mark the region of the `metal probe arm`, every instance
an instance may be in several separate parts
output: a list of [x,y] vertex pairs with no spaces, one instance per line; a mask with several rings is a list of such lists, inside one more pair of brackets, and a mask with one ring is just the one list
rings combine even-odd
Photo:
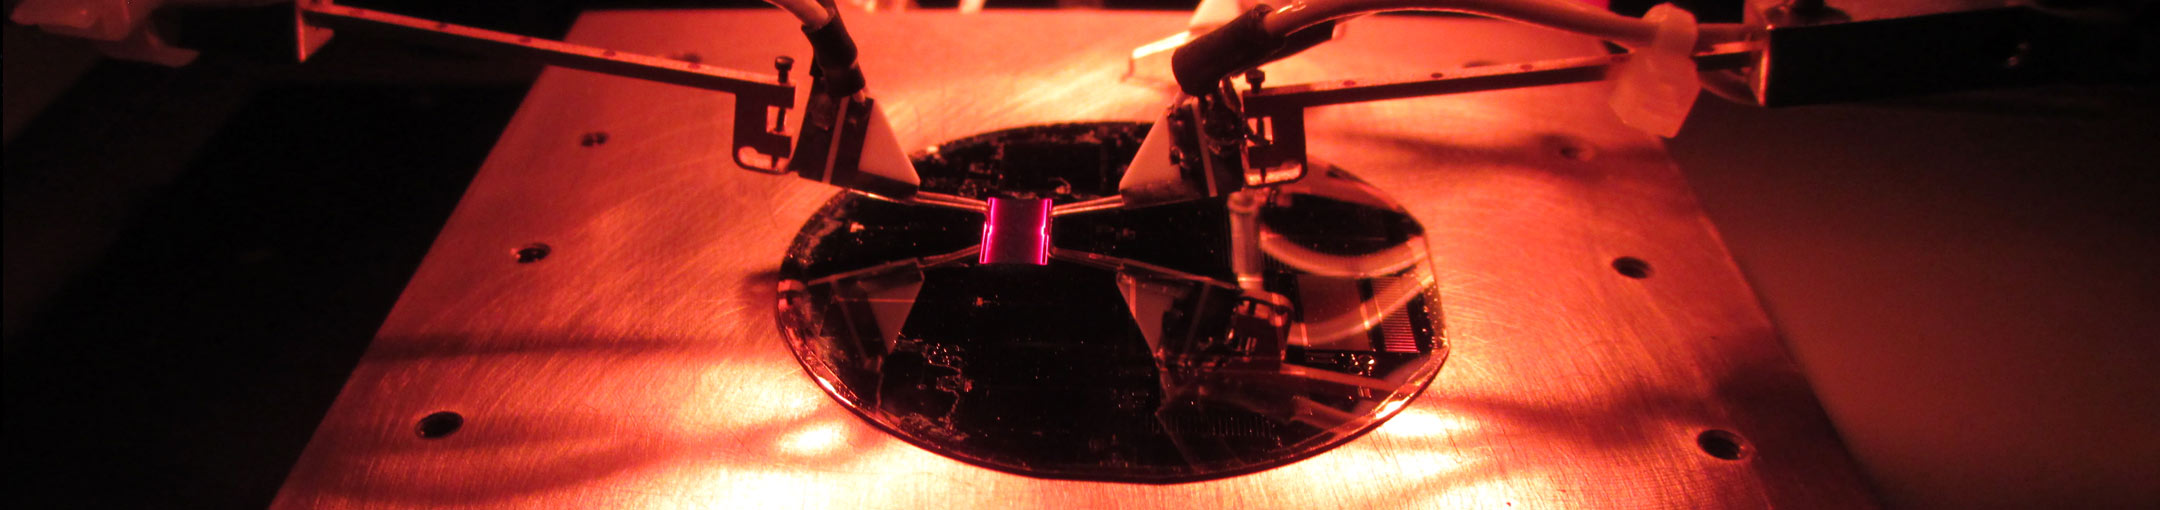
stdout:
[[[729,93],[735,98],[730,156],[741,168],[771,174],[789,173],[846,188],[889,197],[912,196],[919,181],[875,103],[861,91],[860,74],[852,75],[852,83],[827,84],[827,73],[811,70],[815,80],[799,138],[786,134],[785,119],[796,95],[787,75],[793,61],[783,56],[775,62],[780,74],[773,77],[738,70],[469,27],[367,9],[334,5],[330,0],[300,0],[294,3],[299,60],[305,62],[337,31],[369,33],[508,58],[523,58],[557,66]],[[852,67],[852,48],[836,16],[823,35],[848,43],[847,56]],[[836,86],[852,90],[831,92]]]
[[[1897,95],[2065,81],[2151,81],[2156,53],[2123,52],[2123,37],[2152,39],[2150,23],[2094,23],[2025,6],[1855,20],[1819,1],[1794,0],[1751,15],[1744,40],[1696,45],[1692,58],[1703,88],[1736,101],[1772,107],[1869,99]],[[1302,178],[1308,166],[1303,111],[1311,107],[1516,88],[1603,81],[1616,77],[1631,60],[1655,57],[1631,52],[1587,57],[1474,67],[1377,80],[1358,79],[1267,87],[1257,67],[1326,40],[1322,33],[1301,32],[1277,38],[1259,31],[1270,11],[1264,5],[1178,49],[1172,66],[1184,93],[1149,135],[1119,186],[1126,204],[1143,205],[1225,195],[1246,187],[1281,184]],[[1231,78],[1244,76],[1242,92]]]

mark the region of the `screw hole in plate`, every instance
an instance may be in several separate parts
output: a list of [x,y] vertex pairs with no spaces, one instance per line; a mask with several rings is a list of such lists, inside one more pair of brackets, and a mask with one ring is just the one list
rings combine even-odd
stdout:
[[1558,150],[1558,154],[1563,158],[1576,161],[1589,161],[1595,157],[1595,150],[1587,146],[1583,145],[1570,144],[1561,146]]
[[1712,429],[1699,434],[1696,439],[1697,446],[1705,453],[1716,458],[1726,460],[1742,460],[1752,455],[1752,448],[1738,435],[1729,431]]
[[415,428],[416,434],[422,439],[439,439],[453,434],[462,428],[464,420],[459,413],[444,411],[430,414],[420,419]]
[[513,254],[517,263],[526,264],[537,262],[548,257],[551,253],[551,247],[545,244],[539,243],[532,243],[514,250]]

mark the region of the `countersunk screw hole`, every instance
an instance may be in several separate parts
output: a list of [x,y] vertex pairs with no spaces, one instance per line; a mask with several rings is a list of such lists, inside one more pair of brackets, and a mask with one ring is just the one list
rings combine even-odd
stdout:
[[1741,460],[1751,456],[1753,449],[1739,435],[1728,431],[1712,429],[1702,432],[1696,439],[1697,446],[1705,453],[1716,458],[1726,460]]
[[518,264],[526,264],[533,263],[543,259],[550,255],[551,249],[548,245],[540,243],[533,243],[516,249],[513,253]]
[[1620,257],[1612,261],[1613,269],[1624,276],[1635,279],[1643,279],[1651,276],[1652,270],[1649,262],[1633,257]]
[[418,436],[424,439],[439,439],[453,434],[462,428],[464,420],[459,413],[444,411],[430,414],[420,419],[417,424],[415,429]]
[[1586,146],[1569,144],[1559,148],[1558,153],[1561,157],[1571,160],[1578,161],[1588,161],[1594,158],[1595,154],[1594,150]]

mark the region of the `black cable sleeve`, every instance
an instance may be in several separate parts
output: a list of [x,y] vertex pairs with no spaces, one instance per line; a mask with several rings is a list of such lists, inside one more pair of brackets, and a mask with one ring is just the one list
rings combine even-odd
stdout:
[[1332,20],[1298,30],[1284,37],[1284,42],[1282,46],[1259,63],[1254,66],[1283,59],[1331,40],[1335,32],[1336,20]]
[[804,32],[813,48],[813,69],[823,81],[825,93],[836,96],[849,96],[862,90],[865,85],[863,76],[857,63],[858,55],[856,46],[846,29],[832,0],[820,0],[832,15],[829,23],[815,30],[805,28]]
[[1217,91],[1221,80],[1263,64],[1291,56],[1331,39],[1334,33],[1335,21],[1330,21],[1299,30],[1286,36],[1272,36],[1265,31],[1263,21],[1273,8],[1262,3],[1221,27],[1194,39],[1174,52],[1172,58],[1173,75],[1183,91],[1190,95],[1201,96]]
[[1176,50],[1172,57],[1172,72],[1180,87],[1186,93],[1197,97],[1217,92],[1221,80],[1230,75],[1259,65],[1285,45],[1285,38],[1268,35],[1262,21],[1274,9],[1262,3],[1222,26],[1196,38]]

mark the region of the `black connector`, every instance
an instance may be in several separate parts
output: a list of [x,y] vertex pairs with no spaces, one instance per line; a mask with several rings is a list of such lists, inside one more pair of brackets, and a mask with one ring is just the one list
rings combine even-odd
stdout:
[[1272,61],[1288,57],[1332,38],[1334,21],[1323,23],[1283,36],[1270,35],[1264,28],[1263,21],[1274,9],[1262,3],[1219,28],[1195,38],[1174,52],[1172,58],[1173,75],[1184,92],[1196,96],[1206,95],[1217,91],[1221,80]]
[[831,0],[820,1],[832,15],[828,23],[816,29],[804,28],[804,32],[813,49],[813,76],[819,79],[821,92],[835,96],[848,96],[860,91],[865,87],[864,79],[857,62],[858,57],[857,48]]

